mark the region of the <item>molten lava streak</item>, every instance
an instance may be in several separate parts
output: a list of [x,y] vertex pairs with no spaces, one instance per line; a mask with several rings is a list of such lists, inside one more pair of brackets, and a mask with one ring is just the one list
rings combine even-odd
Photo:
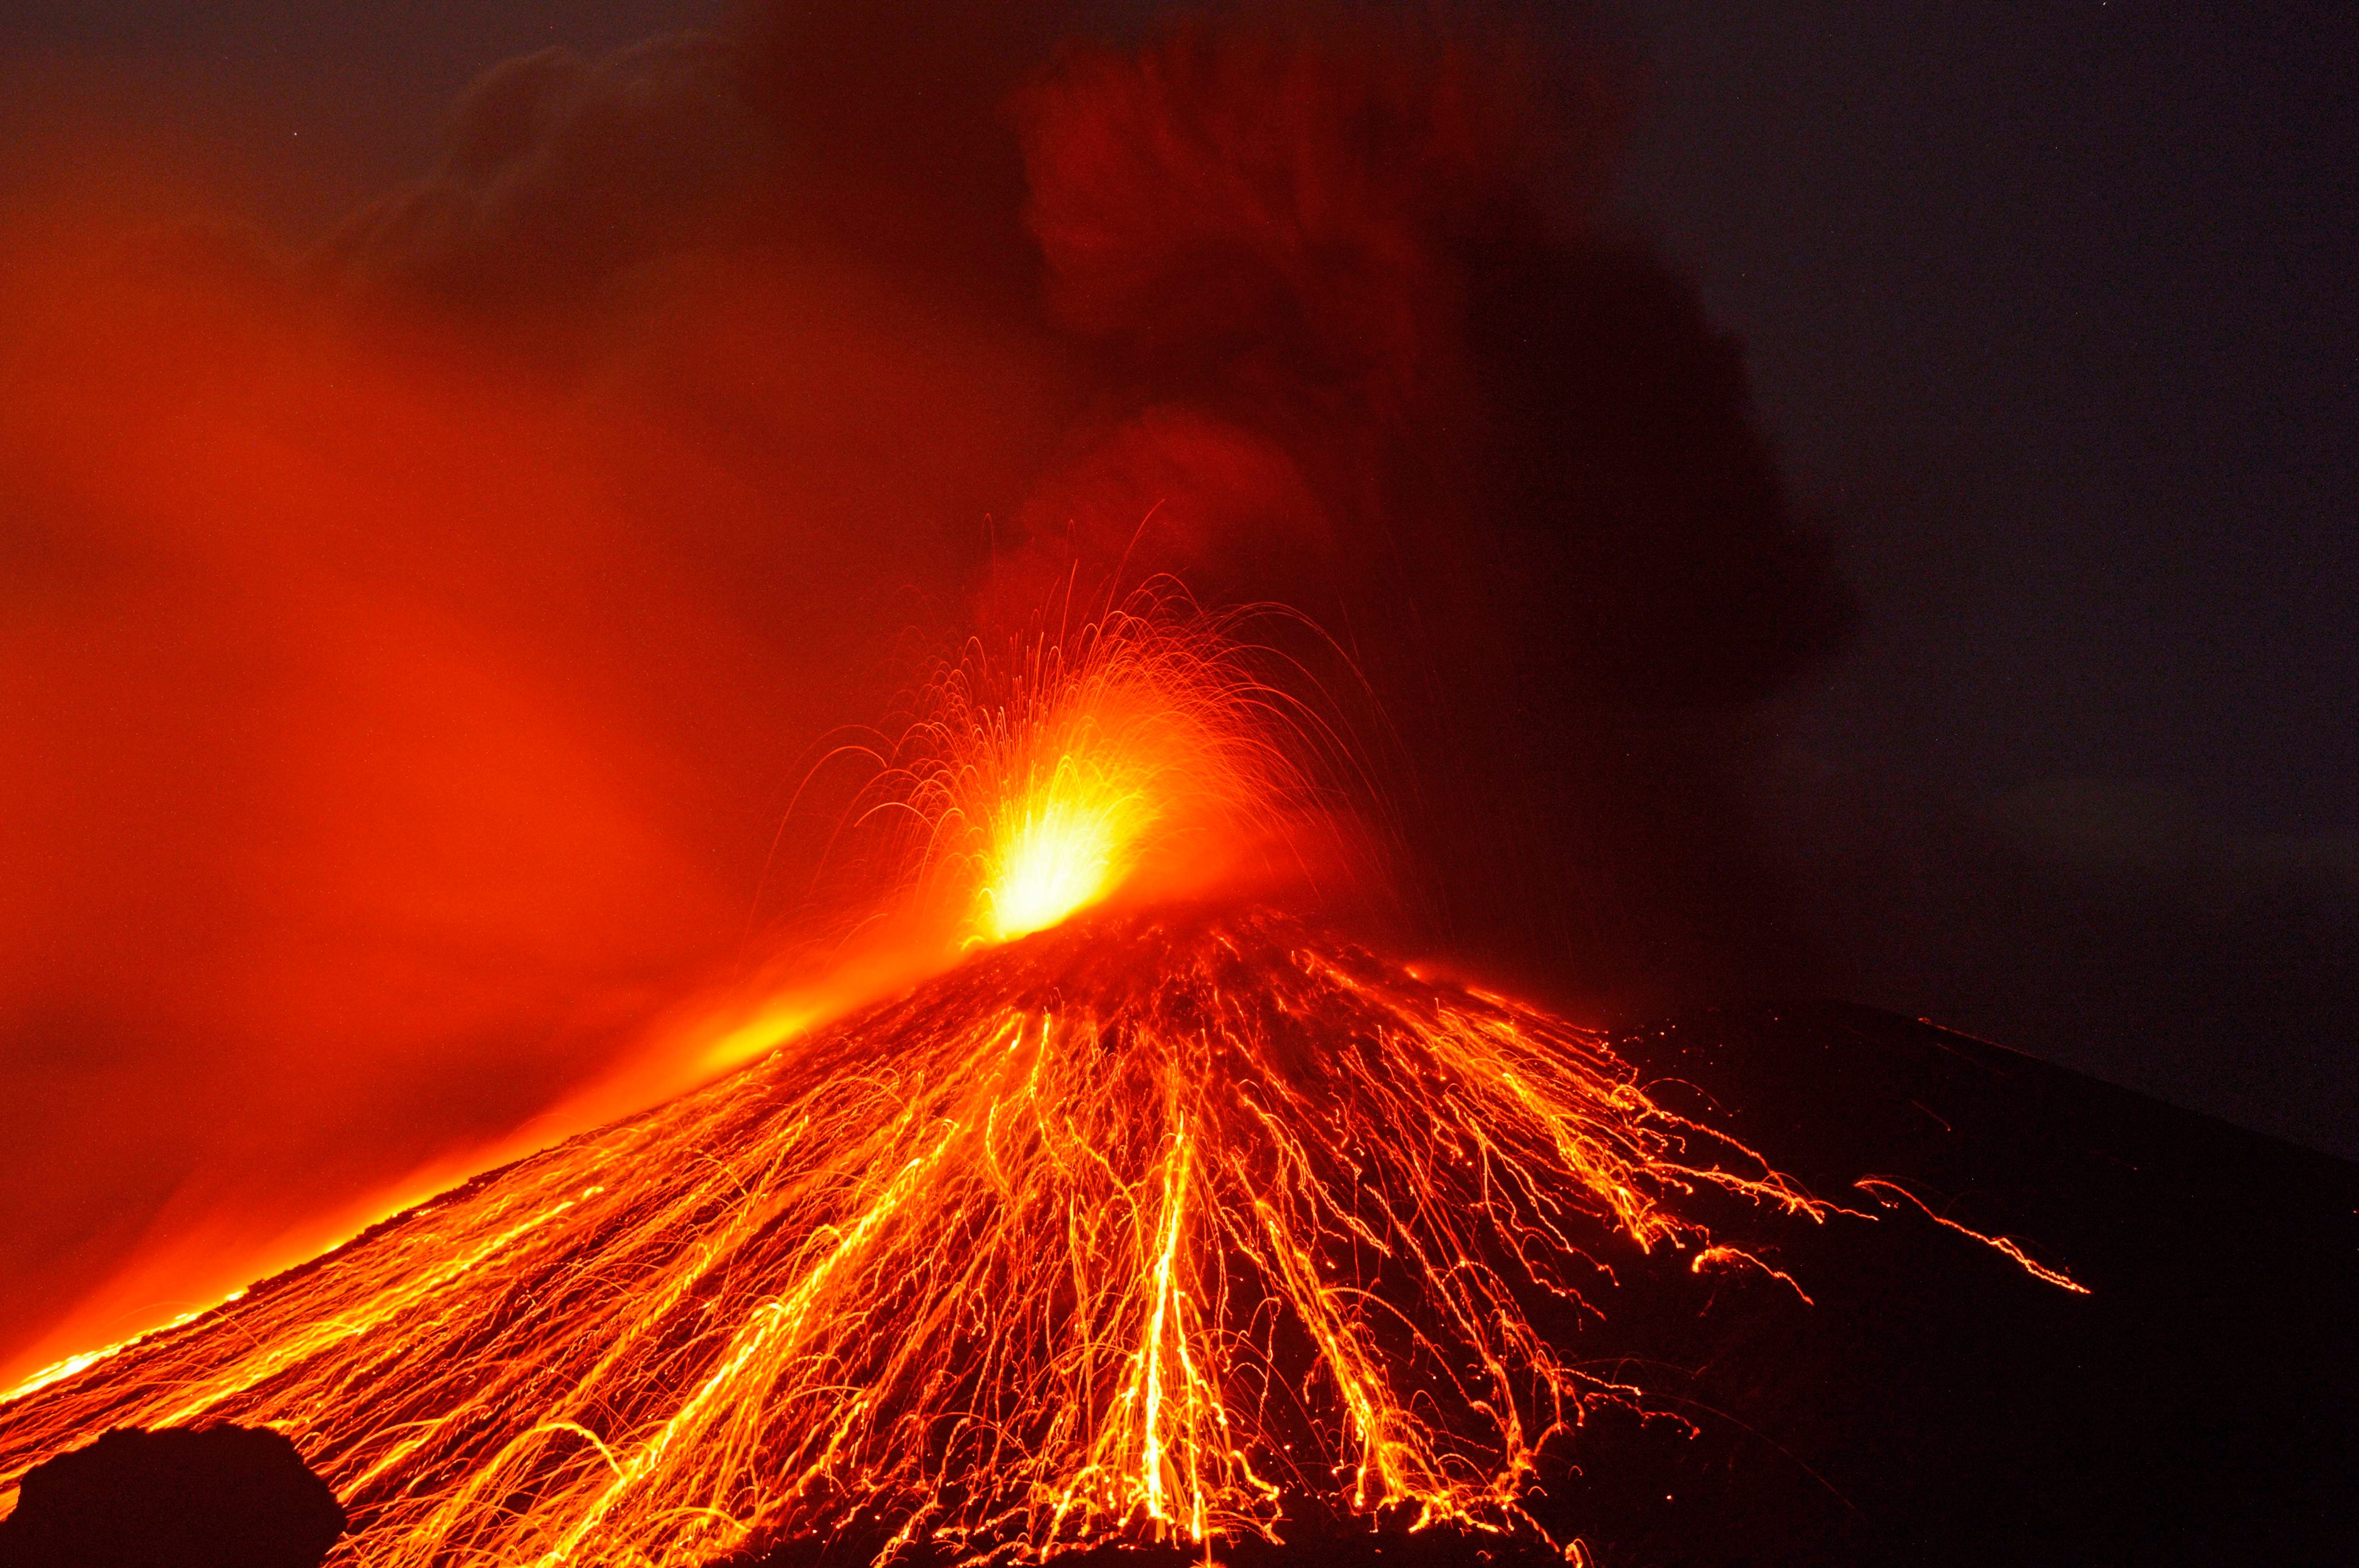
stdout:
[[209,1313],[72,1368],[0,1404],[0,1483],[112,1426],[233,1421],[286,1432],[354,1518],[339,1560],[370,1564],[695,1563],[765,1541],[841,1535],[884,1557],[911,1547],[1027,1559],[1111,1538],[1199,1541],[1276,1530],[1282,1505],[1484,1529],[1538,1528],[1521,1509],[1540,1450],[1593,1403],[1636,1394],[1570,1365],[1534,1320],[1575,1312],[1610,1248],[1683,1252],[1696,1268],[1752,1262],[1692,1217],[1714,1193],[1816,1216],[1824,1210],[1744,1149],[1658,1107],[1598,1036],[1516,1002],[1432,980],[1261,907],[1111,904],[1059,925],[1134,871],[1209,801],[1238,804],[1267,760],[1245,689],[1169,638],[1134,627],[1066,665],[1044,658],[1010,686],[951,679],[903,792],[933,872],[962,866],[969,956],[954,968],[671,1102],[491,1173]]

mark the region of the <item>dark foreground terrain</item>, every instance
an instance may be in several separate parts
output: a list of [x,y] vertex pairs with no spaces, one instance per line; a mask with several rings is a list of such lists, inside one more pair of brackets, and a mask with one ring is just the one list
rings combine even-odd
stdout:
[[116,1430],[29,1471],[14,1511],[0,1525],[0,1568],[315,1568],[346,1527],[346,1517],[327,1486],[307,1468],[291,1441],[276,1432],[223,1424],[203,1429]]
[[1866,1010],[1824,1005],[1777,1013],[1706,1017],[1626,1044],[1647,1072],[1692,1083],[1700,1108],[1823,1195],[1838,1196],[1859,1176],[1891,1176],[1963,1225],[2015,1238],[2090,1290],[2074,1295],[2034,1281],[2008,1258],[1910,1212],[1793,1228],[1777,1260],[1815,1297],[1814,1307],[1749,1292],[1739,1310],[1612,1325],[1700,1431],[1691,1442],[1661,1428],[1597,1433],[1572,1455],[1583,1469],[1558,1496],[1605,1563],[2326,1563],[2359,1561],[2353,1468],[2359,1384],[2347,1346],[2359,1296],[2359,1169],[1940,1029]]

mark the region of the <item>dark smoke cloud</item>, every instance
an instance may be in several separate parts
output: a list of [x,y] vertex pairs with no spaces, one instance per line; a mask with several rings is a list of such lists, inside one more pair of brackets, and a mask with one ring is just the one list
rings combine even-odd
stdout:
[[1212,594],[1293,601],[1339,632],[1405,741],[1415,775],[1406,824],[1441,932],[1494,962],[1523,963],[1598,1000],[1641,1006],[1703,988],[1806,984],[1776,890],[1745,819],[1759,749],[1742,706],[1781,687],[1840,643],[1850,606],[1818,543],[1796,523],[1751,413],[1739,346],[1711,329],[1690,286],[1599,222],[1594,207],[1615,138],[1614,100],[1595,79],[1526,35],[1365,15],[1316,27],[1256,21],[1181,27],[1143,50],[1074,49],[1020,99],[1034,229],[1044,249],[1052,315],[1098,352],[1100,438],[1034,501],[1030,553],[1003,566],[1019,600],[1071,556],[1169,564]]
[[[79,1347],[106,1314],[223,1288],[423,1166],[466,1159],[613,1067],[668,1001],[756,960],[808,859],[778,815],[819,736],[884,710],[903,636],[1020,619],[1052,582],[1175,568],[1210,602],[1292,602],[1334,633],[1392,728],[1372,743],[1401,830],[1417,937],[1608,1007],[1803,979],[1745,817],[1758,746],[1747,704],[1802,673],[1841,637],[1845,600],[1785,499],[1748,410],[1740,351],[1706,322],[1690,288],[1596,216],[1618,117],[1606,77],[1526,30],[1383,12],[1245,13],[1149,28],[1117,12],[904,2],[786,6],[592,60],[545,52],[497,67],[454,109],[437,165],[301,254],[227,235],[137,124],[59,124],[46,147],[147,146],[111,163],[24,154],[7,172],[0,303],[0,660],[14,740],[0,771],[11,899],[0,939],[0,1134],[13,1152],[0,1213],[0,1361]],[[60,1315],[109,1278],[98,1319]]]
[[483,312],[580,312],[586,295],[631,268],[668,255],[729,247],[753,237],[762,197],[783,156],[777,123],[752,103],[741,49],[727,38],[694,33],[660,37],[594,61],[558,48],[503,62],[473,84],[451,114],[438,166],[427,178],[358,211],[323,248],[321,269],[355,287],[416,291],[440,302]]

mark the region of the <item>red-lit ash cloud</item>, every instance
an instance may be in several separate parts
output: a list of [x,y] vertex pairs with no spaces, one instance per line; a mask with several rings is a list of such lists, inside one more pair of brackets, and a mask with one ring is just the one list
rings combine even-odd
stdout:
[[962,320],[926,314],[862,273],[796,257],[660,280],[604,319],[595,374],[558,374],[423,312],[356,308],[210,232],[158,228],[82,190],[70,201],[20,195],[7,228],[0,457],[10,568],[0,652],[12,739],[0,766],[7,877],[0,992],[8,1033],[5,1357],[42,1357],[45,1322],[135,1252],[145,1265],[82,1310],[80,1325],[236,1285],[283,1226],[306,1248],[417,1164],[474,1152],[602,1070],[638,1025],[739,950],[780,812],[818,734],[885,707],[897,632],[949,614],[988,498],[1007,492],[1053,427],[1036,359]]
[[1746,413],[1741,365],[1680,282],[1593,215],[1614,116],[1545,41],[1451,20],[1266,15],[1058,50],[1072,14],[928,4],[783,8],[593,62],[544,54],[495,70],[457,108],[437,168],[306,250],[243,237],[139,121],[55,119],[7,169],[0,247],[0,471],[8,563],[0,656],[16,741],[0,768],[11,885],[0,963],[12,1178],[0,1212],[0,1378],[205,1302],[454,1174],[677,1082],[678,1005],[719,989],[728,1015],[812,871],[823,835],[781,816],[826,733],[881,713],[918,641],[1038,607],[1043,587],[1179,568],[1214,604],[1283,598],[1325,624],[1397,737],[1379,752],[1419,928],[1603,1000],[1727,984],[1795,960],[1741,827],[1746,700],[1828,645],[1840,596],[1790,516]]

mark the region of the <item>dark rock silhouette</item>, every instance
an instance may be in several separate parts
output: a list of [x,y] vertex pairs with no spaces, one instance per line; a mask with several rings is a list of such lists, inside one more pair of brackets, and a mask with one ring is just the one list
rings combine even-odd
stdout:
[[0,1568],[315,1568],[347,1526],[344,1512],[326,1485],[307,1467],[290,1441],[277,1432],[223,1425],[205,1429],[117,1430],[27,1472],[16,1510],[0,1525]]

